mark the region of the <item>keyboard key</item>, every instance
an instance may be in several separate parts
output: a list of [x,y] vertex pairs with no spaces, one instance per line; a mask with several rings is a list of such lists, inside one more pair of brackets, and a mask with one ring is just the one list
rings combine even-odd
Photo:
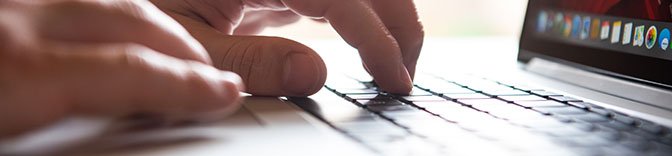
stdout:
[[419,107],[427,109],[448,109],[458,107],[463,107],[461,104],[450,101],[446,101],[442,102],[413,102],[413,104]]
[[622,146],[637,151],[644,151],[648,149],[650,147],[651,143],[651,142],[642,137],[626,133],[625,135],[624,133],[618,143]]
[[551,96],[548,98],[552,98],[551,99],[563,102],[580,102],[583,101],[575,98],[574,98],[566,96]]
[[537,112],[522,108],[523,107],[510,107],[503,109],[499,109],[488,111],[488,113],[497,117],[506,119],[512,121],[523,120],[536,119],[541,118],[545,118],[549,117]]
[[592,104],[585,102],[568,102],[569,105],[579,108],[585,109],[590,108],[588,107],[592,105]]
[[590,148],[591,147],[612,145],[614,143],[611,141],[598,136],[590,135],[585,135],[583,136],[563,137],[556,138],[560,143],[568,146],[577,147],[586,147]]
[[600,108],[590,107],[588,110],[597,114],[604,116],[612,116],[613,112],[612,114],[612,111],[606,109]]
[[459,126],[465,129],[472,130],[470,131],[484,132],[488,131],[489,132],[499,132],[501,136],[501,134],[505,134],[505,129],[510,129],[517,128],[507,122],[503,120],[499,120],[495,118],[491,117],[486,117],[488,118],[483,118],[486,120],[474,120],[470,122],[457,122],[458,126]]
[[311,96],[311,98],[297,98],[293,97],[289,98],[290,101],[298,106],[304,110],[321,119],[330,122],[342,121],[365,120],[369,120],[377,117],[376,115],[349,102],[330,91],[326,90],[322,90],[317,93]]
[[465,88],[429,88],[430,91],[441,94],[465,94],[476,93],[475,91]]
[[443,80],[435,78],[422,78],[420,79],[416,78],[414,82],[415,85],[421,87],[425,88],[426,87],[433,87],[450,88],[454,88],[459,87],[457,88],[462,88],[462,87],[448,81]]
[[547,100],[543,98],[535,95],[524,95],[520,96],[498,96],[498,97],[507,101],[515,102],[518,101],[543,101]]
[[467,85],[467,87],[475,90],[482,91],[493,91],[493,92],[497,91],[501,91],[516,90],[510,87],[505,86],[494,83],[491,84],[493,85],[479,86],[471,86]]
[[420,119],[421,120],[432,118],[440,119],[440,118],[429,113],[424,111],[418,110],[416,111],[385,111],[381,112],[381,115],[385,117],[389,118],[396,121],[396,120],[401,119],[416,120]]
[[483,112],[480,112],[470,108],[464,107],[459,109],[441,110],[427,110],[442,117],[447,120],[457,122],[476,122],[474,123],[483,122],[488,120],[497,119]]
[[338,89],[340,90],[335,90],[339,93],[348,95],[349,94],[377,94],[380,92],[374,89]]
[[530,94],[522,91],[509,88],[508,89],[494,90],[482,90],[482,92],[490,95],[497,96],[504,96],[521,95],[528,95]]
[[404,137],[406,138],[391,140],[392,141],[377,142],[367,143],[367,145],[373,148],[377,151],[379,155],[397,155],[401,156],[408,155],[446,155],[442,154],[437,145],[428,142],[417,137]]
[[617,139],[621,138],[621,135],[617,130],[605,127],[599,126],[598,126],[596,131],[593,132],[594,135],[602,137],[609,140],[614,141],[619,140]]
[[513,85],[512,87],[517,89],[530,92],[531,91],[542,91],[544,90],[536,87],[534,87],[523,85]]
[[507,102],[496,99],[491,98],[489,99],[458,99],[458,101],[463,103],[467,105],[501,105],[508,104]]
[[419,109],[413,107],[408,105],[367,105],[366,108],[374,112],[388,112],[405,111],[419,111]]
[[402,96],[399,98],[401,98],[407,101],[412,102],[434,102],[449,101],[441,97],[437,96]]
[[588,132],[572,126],[558,126],[560,127],[544,128],[537,128],[533,130],[536,131],[541,132],[554,136],[559,137],[578,136],[584,136],[589,134],[589,132]]
[[621,146],[606,146],[604,147],[599,147],[599,151],[600,150],[603,152],[599,154],[605,156],[617,156],[615,155],[622,156],[637,156],[642,154],[642,152],[640,151],[633,150],[629,148]]
[[410,131],[425,137],[429,139],[453,139],[462,138],[466,135],[471,135],[468,131],[460,127],[453,123],[437,121],[438,122],[418,122],[421,124],[413,124],[417,126],[411,125]]
[[500,85],[495,82],[479,79],[471,79],[467,81],[462,81],[456,82],[457,84],[465,86],[473,89],[480,90],[487,89],[506,88],[511,89],[511,88],[501,85]]
[[597,130],[598,128],[598,126],[596,126],[593,124],[587,122],[581,121],[574,121],[570,122],[570,125],[576,127],[585,131],[589,131],[592,132]]
[[403,134],[407,133],[402,128],[395,125],[390,122],[385,120],[380,119],[378,120],[359,121],[345,122],[332,122],[331,124],[337,128],[347,133],[356,133],[360,134],[365,133],[378,133],[399,134]]
[[586,106],[588,107],[586,108],[592,108],[603,109],[607,109],[603,107],[596,104],[591,103],[587,102],[577,102],[582,104]]
[[667,134],[666,136],[659,138],[659,141],[664,144],[666,144],[672,146],[672,134]]
[[635,127],[631,125],[623,124],[623,123],[612,120],[610,121],[605,122],[601,122],[595,123],[601,126],[603,126],[615,129],[619,131],[631,131],[635,129]]
[[589,113],[585,110],[573,107],[567,106],[564,107],[538,107],[532,108],[532,109],[540,112],[546,114],[556,114],[565,115],[578,114],[582,114]]
[[587,122],[591,123],[604,122],[610,121],[610,119],[604,116],[592,113],[589,113],[585,114],[581,114],[563,115],[558,115],[558,116],[574,120],[578,120]]
[[364,100],[381,99],[390,99],[394,98],[390,96],[386,96],[377,94],[354,94],[350,95],[345,96],[350,99],[357,100]]
[[487,99],[492,97],[481,94],[475,93],[471,93],[469,94],[442,94],[442,95],[451,99],[483,99]]
[[357,100],[357,102],[365,106],[374,105],[404,105],[406,104],[398,100],[394,99],[382,99],[380,100]]
[[549,118],[544,116],[540,118],[522,118],[514,120],[510,120],[509,122],[520,125],[532,128],[547,128],[560,127],[569,126],[566,122],[562,122],[552,118]]
[[652,145],[652,149],[649,153],[648,152],[649,156],[668,156],[672,155],[672,146],[667,145],[656,142],[653,142]]
[[632,133],[633,135],[637,135],[645,138],[651,140],[655,140],[661,137],[660,136],[660,135],[655,134],[645,131],[641,129],[636,129],[634,130],[626,133]]
[[535,90],[531,91],[531,93],[541,96],[563,96],[560,94],[548,91],[533,91]]
[[636,122],[638,122],[638,127],[643,130],[654,134],[661,134],[661,132],[663,132],[665,128],[664,127],[654,123],[648,121],[640,120]]
[[367,87],[363,84],[357,81],[347,78],[337,78],[335,79],[330,79],[330,81],[327,81],[325,87],[332,89],[367,89]]
[[523,106],[529,108],[546,107],[565,107],[568,105],[554,101],[550,101],[546,100],[548,101],[527,101],[515,102],[515,103]]
[[428,96],[433,95],[433,94],[427,91],[420,89],[416,87],[414,87],[410,94],[412,96]]
[[527,117],[541,117],[541,114],[535,112],[512,104],[506,104],[504,105],[475,105],[473,106],[474,108],[479,110],[488,112],[488,113],[497,117],[509,119],[513,119]]
[[623,123],[627,125],[635,125],[636,121],[636,119],[632,117],[623,114],[615,113],[610,117],[613,119],[619,122]]
[[393,121],[398,124],[407,128],[411,129],[412,131],[420,129],[435,129],[442,126],[449,124],[454,124],[450,122],[442,119],[436,116],[426,116],[428,117],[408,118],[398,118],[397,120]]
[[381,133],[352,133],[354,134],[349,134],[349,135],[354,137],[366,144],[377,143],[385,143],[396,142],[402,140],[403,140],[408,137],[414,137],[410,134],[406,133],[393,134]]

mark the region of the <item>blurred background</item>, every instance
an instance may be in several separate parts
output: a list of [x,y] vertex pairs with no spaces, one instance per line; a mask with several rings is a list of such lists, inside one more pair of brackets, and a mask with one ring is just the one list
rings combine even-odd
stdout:
[[[520,32],[527,3],[527,0],[415,0],[419,15],[425,27],[426,37],[461,37],[484,36],[496,36],[517,38]],[[261,35],[272,36],[280,36],[296,40],[337,38],[341,38],[327,24],[323,24],[304,18],[298,22],[289,26],[274,28],[268,28],[263,31]]]

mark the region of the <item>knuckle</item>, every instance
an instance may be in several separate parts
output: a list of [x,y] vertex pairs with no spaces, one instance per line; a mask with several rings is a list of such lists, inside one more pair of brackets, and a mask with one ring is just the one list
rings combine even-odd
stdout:
[[[45,6],[44,7],[46,11],[43,15],[48,16],[43,19],[52,19],[56,21],[66,22],[70,23],[90,25],[92,21],[109,20],[117,22],[131,22],[140,23],[139,27],[149,22],[146,17],[147,16],[144,1],[138,0],[120,0],[118,1],[66,1],[51,3]],[[99,17],[107,17],[109,18],[102,19]]]
[[185,73],[185,83],[187,86],[189,91],[191,101],[197,103],[198,105],[191,106],[189,109],[192,111],[203,111],[215,109],[234,103],[238,98],[239,94],[235,82],[223,80],[221,78],[217,78],[220,72],[216,69],[198,62],[192,61],[187,62],[187,63],[191,70]]
[[[282,0],[285,6],[286,6],[293,9],[302,15],[312,17],[323,17],[328,9],[335,3],[342,3],[341,0],[287,0]],[[342,0],[343,1],[349,1],[347,0]]]

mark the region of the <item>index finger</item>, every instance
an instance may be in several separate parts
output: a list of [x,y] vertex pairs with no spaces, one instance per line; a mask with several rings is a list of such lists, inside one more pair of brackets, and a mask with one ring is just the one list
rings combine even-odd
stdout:
[[317,17],[324,17],[347,43],[359,50],[360,56],[375,80],[382,89],[392,93],[408,94],[413,86],[408,72],[402,61],[402,54],[399,46],[397,42],[371,7],[363,1],[355,0],[330,1],[328,0],[316,1],[308,0],[283,0],[284,4],[298,13],[303,15]]
[[422,47],[424,36],[424,31],[414,4],[412,0],[372,0],[372,7],[394,37],[398,43],[400,47],[404,64],[408,70],[413,79],[416,64]]

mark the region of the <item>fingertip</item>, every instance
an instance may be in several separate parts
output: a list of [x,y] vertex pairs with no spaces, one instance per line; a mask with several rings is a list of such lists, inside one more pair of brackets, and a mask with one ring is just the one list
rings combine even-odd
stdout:
[[244,91],[244,86],[241,77],[236,74],[232,72],[225,71],[221,71],[220,81],[220,85],[221,89],[219,95],[218,93],[219,98],[215,98],[218,100],[213,101],[215,105],[210,108],[206,108],[199,111],[199,114],[194,116],[200,120],[208,120],[209,117],[215,119],[219,117],[226,116],[236,111],[240,106],[242,100],[240,92]]
[[240,92],[244,90],[244,86],[241,77],[236,74],[232,72],[224,71],[220,71],[220,85],[221,89],[217,95],[219,96],[215,102],[218,108],[222,108],[235,107],[239,104]]
[[[244,92],[245,90],[245,86],[243,81],[241,77],[237,74],[232,72],[226,71],[221,71],[220,77],[229,85],[235,87],[235,90],[236,91],[240,92]],[[230,90],[233,91],[234,91],[234,90]]]
[[[372,70],[372,72],[377,72],[377,74],[386,74],[384,75],[380,75],[376,76],[376,73],[373,74],[376,81],[381,89],[387,92],[395,94],[403,95],[407,95],[411,92],[412,88],[412,82],[408,71],[402,63],[396,69],[396,73],[394,72],[386,73],[382,73],[376,70]],[[392,74],[395,73],[396,76]]]
[[326,81],[326,67],[323,62],[319,56],[314,55],[304,52],[291,52],[287,54],[285,61],[283,81],[283,89],[286,95],[291,96],[308,96],[313,94],[320,90]]

